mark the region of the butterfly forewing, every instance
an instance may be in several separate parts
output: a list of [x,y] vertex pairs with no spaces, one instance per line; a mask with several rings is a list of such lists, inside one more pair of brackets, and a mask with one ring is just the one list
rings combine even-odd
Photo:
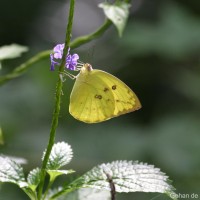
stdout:
[[106,93],[104,92],[104,88],[106,87],[105,83],[98,77],[94,76],[91,74],[88,76],[83,75],[85,74],[80,74],[77,79],[73,88],[70,98],[70,105],[69,110],[72,115],[73,116],[77,119],[81,121],[83,121],[87,123],[94,123],[103,121],[108,119],[112,117],[115,109],[114,98],[112,93]]

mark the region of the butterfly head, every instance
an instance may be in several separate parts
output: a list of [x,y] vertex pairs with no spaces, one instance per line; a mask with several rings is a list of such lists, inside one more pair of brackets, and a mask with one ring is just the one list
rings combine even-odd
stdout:
[[86,63],[82,66],[81,71],[81,72],[86,73],[87,73],[93,70],[92,66],[88,63]]

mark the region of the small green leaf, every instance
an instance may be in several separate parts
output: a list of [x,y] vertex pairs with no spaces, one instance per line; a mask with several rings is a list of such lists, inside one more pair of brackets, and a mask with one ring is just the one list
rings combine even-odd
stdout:
[[108,178],[111,179],[115,187],[115,191],[120,193],[123,192],[152,192],[165,193],[171,197],[176,196],[174,192],[174,188],[169,184],[168,177],[164,173],[159,170],[161,169],[156,168],[152,165],[148,165],[143,163],[122,161],[116,161],[114,162],[100,165],[94,168],[90,171],[83,175],[78,184],[82,184],[82,187],[89,187],[99,189],[111,190],[110,181]]
[[0,157],[0,182],[8,182],[16,184],[20,187],[26,187],[27,185],[27,183],[25,181],[23,170],[21,166],[18,163],[11,159],[2,155]]
[[27,179],[29,186],[34,192],[37,187],[40,181],[40,174],[41,170],[38,168],[37,168],[33,169],[33,170],[29,172]]
[[57,177],[64,174],[66,175],[76,172],[73,170],[47,170],[47,171],[50,176],[50,181],[54,181],[56,177]]
[[104,3],[99,4],[99,7],[103,9],[105,14],[107,18],[111,20],[116,27],[118,31],[120,37],[121,37],[126,25],[127,20],[129,15],[129,10],[130,4],[129,4],[125,2],[117,2],[114,4],[110,4],[106,2]]
[[12,59],[18,57],[20,57],[23,52],[27,52],[28,51],[28,47],[16,44],[10,44],[12,45],[7,45],[0,47],[0,61],[6,59]]
[[[56,144],[54,144],[54,145],[51,152],[47,165],[47,170],[56,170],[62,167],[70,162],[72,158],[73,154],[71,147],[71,146],[64,142],[60,142]],[[44,157],[46,150],[43,155],[43,157]]]

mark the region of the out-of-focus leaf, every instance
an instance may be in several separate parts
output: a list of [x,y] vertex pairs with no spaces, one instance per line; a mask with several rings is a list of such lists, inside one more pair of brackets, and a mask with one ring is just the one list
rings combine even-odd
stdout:
[[116,27],[118,31],[120,37],[121,37],[123,32],[126,25],[127,20],[129,15],[129,10],[130,4],[129,4],[125,2],[121,1],[122,2],[117,2],[114,4],[110,4],[106,2],[104,3],[99,4],[99,7],[103,9],[105,14],[107,18],[111,20]]
[[0,61],[6,59],[12,59],[18,57],[20,57],[22,53],[26,52],[28,51],[28,47],[16,44],[10,44],[12,45],[7,45],[0,47]]
[[123,39],[119,41],[121,45],[126,47],[127,51],[132,55],[136,55],[155,54],[172,58],[181,58],[187,55],[192,52],[196,52],[200,51],[200,21],[195,18],[184,9],[173,4],[169,4],[162,8],[160,12],[161,16],[160,21],[154,24],[150,24],[134,21],[134,24],[127,27],[126,35]]

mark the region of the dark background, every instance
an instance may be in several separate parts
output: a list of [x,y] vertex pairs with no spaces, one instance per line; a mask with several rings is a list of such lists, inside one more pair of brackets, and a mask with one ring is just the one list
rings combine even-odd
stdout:
[[[96,40],[73,51],[79,54],[81,61],[91,63],[93,67],[104,70],[117,76],[133,89],[140,99],[143,106],[141,110],[98,124],[90,125],[77,121],[71,117],[68,111],[69,97],[74,81],[67,79],[64,84],[64,93],[56,141],[65,141],[72,145],[74,157],[68,167],[77,171],[76,175],[80,175],[89,170],[94,166],[106,162],[110,162],[114,160],[137,160],[155,165],[168,174],[179,194],[198,194],[200,199],[200,107],[200,0],[133,0],[130,17],[123,37],[119,38],[114,27],[108,30],[101,39]],[[5,145],[0,146],[0,153],[25,158],[29,161],[24,167],[27,174],[29,170],[41,165],[42,152],[46,147],[48,139],[54,103],[54,97],[57,74],[49,71],[50,62],[48,58],[34,65],[23,76],[11,81],[0,88],[0,122],[4,135]],[[15,43],[28,46],[31,50],[20,58],[3,62],[3,68],[0,73],[7,73],[39,51],[50,49],[56,44],[64,41],[69,2],[61,0],[23,0],[19,1],[11,0],[1,0],[0,5],[1,9],[0,16],[0,45]],[[104,14],[97,4],[103,1],[76,0],[75,16],[72,39],[82,35],[90,33],[100,26],[104,20]],[[0,189],[0,200],[23,199],[29,199],[15,185],[3,184]],[[163,200],[169,198],[164,195],[141,193],[131,193],[129,194],[118,194],[117,199],[121,200],[136,199],[148,200],[152,198]],[[65,180],[59,178],[60,182]]]

